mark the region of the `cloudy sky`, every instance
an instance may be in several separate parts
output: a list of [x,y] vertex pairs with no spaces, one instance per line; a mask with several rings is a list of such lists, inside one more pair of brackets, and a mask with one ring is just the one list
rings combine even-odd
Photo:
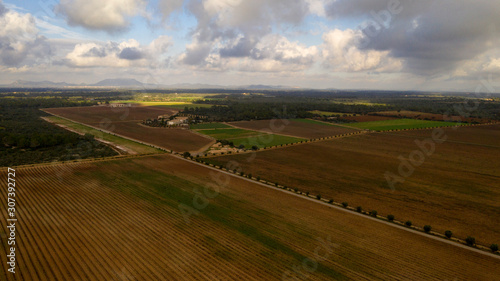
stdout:
[[320,88],[417,90],[449,90],[472,91],[485,79],[498,86],[500,74],[500,2],[488,0],[270,0],[6,0],[0,0],[0,83],[5,84],[18,80],[66,82],[71,83],[94,83],[107,78],[134,78],[142,82],[165,84],[186,83],[201,83],[225,85],[260,84]]

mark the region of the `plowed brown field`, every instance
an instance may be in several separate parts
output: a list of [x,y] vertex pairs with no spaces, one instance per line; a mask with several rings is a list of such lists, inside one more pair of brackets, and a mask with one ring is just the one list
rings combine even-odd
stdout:
[[140,121],[150,118],[155,118],[160,115],[174,113],[172,109],[157,107],[143,107],[139,106],[119,108],[113,108],[105,106],[97,107],[57,108],[49,109],[45,109],[46,112],[117,134],[123,136],[179,152],[190,151],[197,151],[213,141],[209,139],[185,129],[154,128],[140,125]]
[[[315,143],[269,151],[258,152],[252,161],[245,161],[249,156],[239,155],[211,158],[209,161],[224,165],[230,161],[236,161],[241,165],[244,172],[275,182],[315,194],[321,194],[323,198],[332,198],[338,202],[348,202],[351,207],[361,206],[366,211],[376,210],[383,215],[393,214],[400,221],[412,220],[413,224],[421,227],[428,224],[441,233],[447,230],[453,231],[454,235],[463,239],[469,235],[474,236],[478,243],[488,246],[500,242],[500,226],[497,222],[500,215],[500,151],[498,126],[481,127],[482,126],[446,130],[451,141],[436,145],[435,153],[427,157],[422,165],[416,168],[413,174],[402,183],[396,184],[396,191],[391,190],[384,176],[387,170],[397,175],[400,155],[407,159],[411,152],[418,149],[415,143],[416,136],[430,138],[433,130],[424,130],[408,132],[370,134]],[[467,142],[483,143],[489,145],[475,145]]]
[[328,124],[324,124],[309,122],[303,122],[291,120],[281,120],[278,119],[274,120],[259,120],[249,121],[231,122],[230,124],[238,127],[251,130],[271,132],[276,134],[280,134],[304,138],[313,139],[356,132],[358,130]]
[[[219,172],[167,155],[114,161],[19,168],[16,174],[18,232],[16,250],[18,265],[16,276],[6,272],[6,240],[2,238],[0,279],[6,280],[281,280],[283,276],[314,280],[494,280],[500,275],[499,259],[477,253],[321,205],[233,177],[227,178],[227,186],[186,223],[178,208],[180,202],[194,207],[193,198],[208,184],[216,184],[212,178],[221,176]],[[5,210],[6,192],[4,187],[0,193],[0,207]],[[3,215],[0,230],[5,238],[6,223]],[[330,247],[325,248],[318,239],[331,240]],[[315,267],[315,256],[328,257]],[[6,170],[0,172],[0,180],[6,182]]]

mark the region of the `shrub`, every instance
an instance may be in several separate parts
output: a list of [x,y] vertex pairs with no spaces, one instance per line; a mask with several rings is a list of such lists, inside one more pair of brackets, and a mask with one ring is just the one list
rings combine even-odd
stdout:
[[446,232],[445,230],[445,235],[449,240],[451,238],[453,233],[451,232],[453,231],[448,230]]
[[427,233],[429,233],[431,231],[432,227],[429,225],[425,225],[424,227],[424,231]]
[[472,246],[474,246],[476,243],[475,238],[470,236],[468,236],[465,241],[466,241],[467,245]]
[[328,202],[331,204],[333,204],[334,200],[332,199],[331,198]]
[[252,174],[248,174],[247,177],[251,179],[252,178]]
[[392,222],[392,220],[393,222],[395,218],[394,215],[391,214],[387,216],[387,219]]
[[406,221],[405,224],[406,226],[411,227],[412,226],[412,222],[410,221]]
[[261,180],[260,176],[257,176],[256,180],[257,178],[257,181],[259,181]]
[[376,210],[372,210],[370,213],[371,216],[376,217],[377,217],[378,212]]
[[321,200],[321,195],[319,194],[315,197],[319,200]]
[[309,194],[309,192],[304,193],[308,196]]
[[492,252],[496,252],[500,249],[499,248],[498,244],[492,244],[490,247],[490,248]]
[[362,212],[362,208],[363,207],[359,206],[357,208],[356,206],[356,211],[360,213]]
[[345,209],[346,208],[348,207],[348,203],[347,202],[343,202],[342,205]]

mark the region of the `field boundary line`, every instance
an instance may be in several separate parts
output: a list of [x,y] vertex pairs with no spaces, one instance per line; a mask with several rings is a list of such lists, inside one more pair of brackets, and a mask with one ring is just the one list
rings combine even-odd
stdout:
[[351,129],[358,130],[362,131],[363,129],[358,128],[354,127],[351,127],[347,125],[339,124],[336,123],[334,124],[327,122],[319,120],[312,119],[308,118],[305,119],[308,120],[309,120],[321,123],[327,124],[331,126],[337,126],[346,128]]
[[225,122],[222,123],[225,124],[237,129],[242,129],[250,131],[256,131],[256,132],[272,134],[279,135],[296,138],[307,139],[307,138],[302,137],[294,135],[283,134],[279,133],[264,131],[265,128],[257,130],[253,129],[250,129],[238,126]]
[[[479,146],[483,147],[496,148],[500,148],[500,146],[498,146],[483,144],[468,142],[456,141],[450,140],[446,140],[446,142],[453,143],[468,145]],[[399,137],[409,138],[414,139],[426,139],[426,137],[410,136],[406,135],[402,135],[396,134],[393,132],[373,132],[375,133],[392,136]]]
[[166,148],[155,145],[145,142],[128,137],[124,136],[123,135],[108,131],[101,128],[95,127],[94,126],[83,123],[66,118],[53,113],[47,112],[45,110],[41,110],[46,113],[66,120],[74,123],[89,127],[94,129],[111,135],[118,136],[122,138],[130,140],[140,144],[148,146],[167,152],[171,153],[175,151]]
[[[120,155],[134,155],[138,154],[137,152],[129,148],[127,149],[131,151],[127,151],[124,149],[120,149],[118,145],[115,143],[98,138],[93,138],[96,140],[104,144],[112,149]],[[59,127],[71,132],[75,133],[79,135],[83,136],[86,134],[74,129],[69,127],[62,124],[59,124],[53,121],[52,121],[46,117],[39,117],[42,119]]]
[[443,238],[406,227],[390,222],[386,221],[359,213],[353,211],[336,205],[332,204],[307,196],[307,197],[301,194],[298,194],[292,191],[279,188],[279,187],[270,185],[262,182],[251,179],[208,165],[184,158],[180,156],[176,155],[170,155],[182,160],[220,172],[234,177],[243,180],[254,183],[267,188],[278,191],[319,204],[330,207],[337,210],[353,215],[361,217],[387,225],[402,230],[438,241],[464,249],[468,250],[498,259],[500,259],[500,255],[498,255],[491,253],[475,248],[461,244],[452,240],[447,240]]
[[285,144],[282,146],[279,145],[266,148],[261,148],[257,150],[248,150],[244,152],[235,153],[227,154],[229,153],[223,154],[217,154],[204,156],[204,158],[211,158],[216,157],[236,155],[252,153],[261,152],[277,149],[282,149],[294,146],[302,145],[326,141],[338,139],[352,137],[367,134],[374,133],[370,131],[362,130],[364,131],[357,131],[352,133],[342,134],[331,136],[314,139],[309,139],[301,142],[297,142],[288,144]]

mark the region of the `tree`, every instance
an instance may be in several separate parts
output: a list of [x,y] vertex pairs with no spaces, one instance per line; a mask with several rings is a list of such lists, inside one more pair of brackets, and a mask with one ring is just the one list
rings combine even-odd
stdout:
[[445,235],[449,240],[452,236],[452,231],[448,230],[446,232],[445,230]]
[[432,227],[429,225],[425,225],[424,227],[424,231],[427,233],[429,233],[431,231]]
[[378,212],[376,210],[372,210],[370,213],[371,216],[376,217],[377,217]]
[[315,197],[319,200],[321,200],[321,195],[319,194]]
[[387,216],[387,219],[392,222],[392,220],[393,222],[395,218],[394,215],[391,214]]
[[259,149],[258,146],[254,145],[253,147],[252,145],[252,150],[254,150],[255,151]]
[[191,154],[188,152],[184,152],[183,155],[184,159],[185,158],[191,157]]
[[343,202],[342,205],[345,209],[346,208],[348,207],[348,203],[347,202]]
[[328,202],[331,204],[333,204],[334,200],[332,199],[331,198]]
[[240,149],[244,149],[245,147],[245,145],[241,144],[237,147]]
[[471,236],[468,236],[465,241],[466,241],[467,245],[472,246],[474,246],[476,243],[475,238]]
[[412,222],[410,221],[406,221],[405,224],[406,226],[411,227],[412,226]]
[[362,212],[362,208],[363,207],[359,206],[357,208],[356,206],[356,211],[360,213]]
[[498,244],[492,244],[490,247],[490,249],[493,251],[491,252],[496,252],[500,249],[499,248]]

